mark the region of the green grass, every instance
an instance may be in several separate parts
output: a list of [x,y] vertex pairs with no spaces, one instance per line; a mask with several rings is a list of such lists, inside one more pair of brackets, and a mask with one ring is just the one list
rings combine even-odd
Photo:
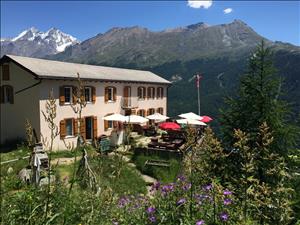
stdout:
[[180,161],[176,159],[170,159],[165,161],[169,161],[170,165],[170,167],[169,168],[163,167],[145,165],[146,160],[157,160],[162,159],[157,156],[136,155],[132,157],[132,159],[134,163],[135,163],[137,167],[142,173],[146,174],[155,178],[161,182],[166,183],[174,182],[175,181],[177,176],[180,172],[181,168],[181,163]]

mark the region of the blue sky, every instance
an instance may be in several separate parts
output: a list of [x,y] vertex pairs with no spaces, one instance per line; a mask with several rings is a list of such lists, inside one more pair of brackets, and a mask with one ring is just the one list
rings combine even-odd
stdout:
[[[42,31],[45,31],[52,27],[58,28],[65,32],[70,34],[82,41],[99,33],[103,33],[113,27],[142,26],[154,31],[159,31],[168,28],[172,28],[202,22],[212,25],[225,23],[229,23],[235,19],[243,20],[257,32],[268,39],[288,42],[300,46],[300,1],[213,1],[209,3],[205,2],[201,8],[190,7],[187,1],[81,1],[51,1],[47,2],[43,1],[33,1],[29,2],[23,1],[1,1],[1,37],[12,37],[17,36],[23,30],[33,26]],[[231,13],[224,14],[225,9]]]

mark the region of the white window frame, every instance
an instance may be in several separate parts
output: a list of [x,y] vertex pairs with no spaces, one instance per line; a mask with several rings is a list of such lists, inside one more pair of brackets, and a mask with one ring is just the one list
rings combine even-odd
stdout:
[[2,87],[3,89],[3,94],[4,92],[3,100],[3,104],[10,103],[11,103],[12,99],[9,98],[14,94],[9,92],[13,91],[11,87],[9,86],[4,86]]
[[150,90],[150,94],[149,98],[151,99],[155,99],[155,88],[154,87],[150,87],[149,90]]
[[162,92],[163,94],[163,88],[162,87],[158,87],[157,90],[157,97],[158,99],[162,99],[163,97]]
[[[73,88],[70,86],[66,86],[65,85],[64,90],[65,104],[72,104],[73,102]],[[70,101],[66,101],[66,94],[65,90],[68,89],[70,90]]]
[[[114,99],[114,95],[115,95],[114,91],[114,87],[109,87],[107,88],[108,94],[107,93],[108,97],[108,102],[115,102]],[[109,99],[109,93],[111,90],[111,99]]]
[[114,128],[114,121],[108,121],[108,125],[107,129],[109,130]]
[[[72,118],[68,119],[65,119],[65,124],[66,138],[70,137],[74,137],[74,129],[73,125],[74,127],[73,120]],[[67,133],[68,129],[67,128],[68,121],[71,121],[71,132],[73,133],[69,134]]]
[[145,100],[146,96],[146,88],[144,87],[138,87],[138,93],[140,88],[142,90],[141,92],[141,96],[142,97],[138,96],[138,100]]
[[[92,103],[92,88],[90,87],[84,87],[84,94],[86,103]],[[86,90],[89,90],[89,100],[86,99]]]

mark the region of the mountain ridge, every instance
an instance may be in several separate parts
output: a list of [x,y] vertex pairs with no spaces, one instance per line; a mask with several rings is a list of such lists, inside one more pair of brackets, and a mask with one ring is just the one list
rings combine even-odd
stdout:
[[44,32],[40,31],[34,27],[29,28],[23,31],[13,38],[1,38],[1,55],[7,54],[11,54],[27,56],[38,57],[42,57],[51,54],[55,54],[64,51],[67,47],[81,43],[76,38],[71,35],[65,33],[56,28],[52,27],[48,31]]

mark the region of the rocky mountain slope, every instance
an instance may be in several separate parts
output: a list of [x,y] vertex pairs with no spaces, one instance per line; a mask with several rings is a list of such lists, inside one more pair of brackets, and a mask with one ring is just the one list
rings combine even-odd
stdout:
[[65,51],[59,52],[55,41],[38,48],[38,41],[28,44],[28,40],[33,38],[37,40],[43,39],[44,35],[34,35],[34,30],[23,36],[14,42],[20,42],[26,48],[15,47],[17,54],[6,47],[8,53],[41,57],[64,61],[129,68],[143,69],[152,71],[174,82],[169,89],[168,107],[168,114],[173,116],[183,112],[192,111],[197,112],[197,91],[192,77],[199,72],[204,76],[201,82],[201,114],[206,114],[216,117],[223,102],[223,97],[229,94],[233,94],[236,89],[238,78],[246,71],[247,60],[251,55],[260,41],[264,40],[274,51],[274,61],[279,74],[284,80],[283,90],[287,94],[283,97],[291,103],[296,115],[300,110],[300,47],[280,42],[273,42],[256,33],[253,29],[241,20],[235,20],[230,23],[211,26],[203,23],[155,32],[139,27],[115,28],[77,44],[76,39]]
[[285,97],[293,104],[296,113],[300,111],[300,48],[287,43],[273,42],[259,35],[250,27],[242,21],[234,19],[233,23],[210,26],[204,23],[200,23],[184,27],[166,30],[159,32],[153,32],[141,27],[119,28],[113,28],[104,34],[100,34],[77,45],[68,48],[63,52],[49,57],[58,60],[91,64],[144,69],[152,71],[174,82],[169,91],[169,114],[174,115],[186,111],[197,111],[197,93],[194,83],[191,79],[198,71],[204,75],[201,86],[201,105],[202,113],[217,116],[219,108],[222,104],[224,95],[233,93],[236,88],[238,77],[246,71],[247,59],[255,49],[258,43],[263,40],[274,50],[274,60],[279,74],[285,81],[284,89],[286,93]]
[[54,54],[65,51],[66,47],[74,45],[80,43],[77,39],[70,35],[64,33],[56,28],[52,28],[45,32],[42,32],[33,27],[23,31],[16,37],[10,39],[8,38],[1,38],[1,56],[5,54],[10,54],[26,56],[37,57],[43,57],[48,55]]

